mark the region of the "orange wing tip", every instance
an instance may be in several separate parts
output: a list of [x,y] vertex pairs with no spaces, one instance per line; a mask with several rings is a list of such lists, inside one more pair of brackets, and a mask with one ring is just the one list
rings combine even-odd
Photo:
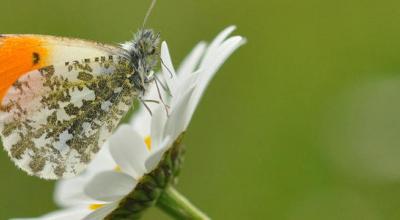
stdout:
[[49,48],[45,46],[46,44],[43,39],[33,36],[17,36],[19,35],[10,36],[0,35],[1,40],[0,43],[0,100],[2,100],[6,93],[9,88],[23,75],[33,70],[41,68],[48,65]]

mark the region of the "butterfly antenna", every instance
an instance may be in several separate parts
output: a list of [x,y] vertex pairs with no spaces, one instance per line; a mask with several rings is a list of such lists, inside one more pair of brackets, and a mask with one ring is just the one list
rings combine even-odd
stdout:
[[148,19],[156,3],[156,0],[152,0],[151,4],[146,13],[145,17],[143,21],[142,28],[144,29]]

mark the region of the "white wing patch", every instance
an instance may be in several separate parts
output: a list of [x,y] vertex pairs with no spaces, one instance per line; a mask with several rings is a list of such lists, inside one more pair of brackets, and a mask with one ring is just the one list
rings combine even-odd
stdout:
[[47,179],[57,179],[63,177],[73,176],[82,171],[98,151],[106,139],[117,125],[119,121],[131,106],[134,98],[138,95],[132,80],[133,70],[125,58],[114,55],[100,57],[51,66],[30,72],[21,77],[8,91],[0,106],[0,134],[2,138],[4,147],[15,164],[30,174]]

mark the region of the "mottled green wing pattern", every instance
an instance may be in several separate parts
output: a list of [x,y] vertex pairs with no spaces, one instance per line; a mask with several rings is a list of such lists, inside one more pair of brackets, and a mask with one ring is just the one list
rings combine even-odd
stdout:
[[47,179],[57,179],[63,177],[73,176],[81,172],[99,150],[101,146],[131,106],[134,98],[138,95],[130,79],[134,73],[126,58],[114,55],[93,58],[50,66],[27,73],[16,82],[9,90],[2,102],[0,108],[0,133],[4,147],[16,165],[30,174]]

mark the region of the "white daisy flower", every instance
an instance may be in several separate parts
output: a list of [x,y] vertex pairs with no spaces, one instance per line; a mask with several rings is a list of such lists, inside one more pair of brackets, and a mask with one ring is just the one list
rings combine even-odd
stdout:
[[[181,138],[187,127],[207,85],[218,69],[223,63],[245,41],[241,36],[228,37],[236,27],[231,26],[222,31],[208,47],[203,43],[199,43],[182,63],[178,71],[174,70],[166,42],[162,43],[161,54],[162,64],[162,78],[171,94],[163,96],[169,108],[169,117],[162,105],[149,104],[152,112],[152,117],[143,107],[137,112],[129,125],[122,125],[112,136],[95,159],[89,166],[85,173],[77,177],[58,181],[55,192],[55,202],[64,209],[34,219],[49,219],[54,220],[75,219],[94,220],[108,218],[123,217],[138,218],[144,209],[153,205],[167,186],[173,183],[180,167],[182,148],[180,144]],[[149,89],[145,99],[158,99],[158,93],[155,83]]]

